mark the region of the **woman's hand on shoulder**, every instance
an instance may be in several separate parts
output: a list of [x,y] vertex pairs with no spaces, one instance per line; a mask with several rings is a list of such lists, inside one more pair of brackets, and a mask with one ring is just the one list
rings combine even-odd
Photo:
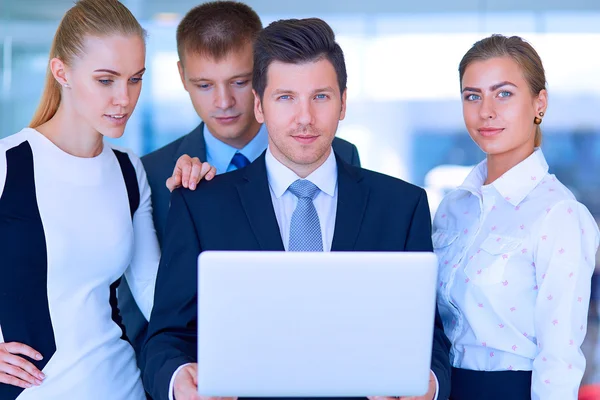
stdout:
[[204,178],[206,180],[211,180],[216,174],[216,168],[206,162],[202,162],[196,157],[193,158],[185,154],[179,158],[173,171],[173,175],[166,180],[166,185],[171,192],[180,187],[188,188],[194,190],[199,182]]

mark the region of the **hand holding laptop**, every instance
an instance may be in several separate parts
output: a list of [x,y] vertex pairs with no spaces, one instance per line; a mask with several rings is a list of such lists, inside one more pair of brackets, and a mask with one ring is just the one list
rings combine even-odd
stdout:
[[373,396],[368,396],[368,400],[431,400],[435,399],[436,391],[436,383],[435,378],[432,371],[430,373],[429,386],[428,391],[425,395],[421,396],[397,397]]
[[198,366],[196,362],[185,366],[178,372],[175,378],[173,390],[175,400],[237,400],[237,397],[214,397],[200,396],[197,392],[197,378],[198,374],[197,372]]

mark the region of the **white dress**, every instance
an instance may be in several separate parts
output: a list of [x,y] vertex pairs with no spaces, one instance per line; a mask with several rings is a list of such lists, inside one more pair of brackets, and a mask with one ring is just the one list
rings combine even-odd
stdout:
[[47,375],[42,384],[25,390],[0,384],[0,398],[25,400],[54,399],[143,400],[145,396],[133,349],[124,336],[116,312],[116,283],[124,273],[142,313],[149,318],[152,306],[156,276],[160,254],[153,225],[149,186],[140,159],[121,149],[120,153],[133,166],[140,196],[139,203],[132,220],[128,192],[114,146],[105,143],[102,153],[92,158],[75,157],[64,152],[36,130],[27,128],[0,141],[0,299],[0,342],[24,342],[42,353],[44,360],[35,363]]

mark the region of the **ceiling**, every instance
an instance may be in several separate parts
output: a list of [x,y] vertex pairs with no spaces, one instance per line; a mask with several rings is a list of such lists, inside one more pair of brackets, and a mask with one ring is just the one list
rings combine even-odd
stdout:
[[[331,13],[340,14],[430,13],[442,13],[532,11],[548,12],[555,11],[596,12],[600,11],[600,0],[433,0],[423,0],[419,1],[409,0],[304,0],[247,0],[246,2],[260,14],[291,15],[309,15],[316,12],[320,15]],[[2,20],[17,21],[58,21],[66,10],[73,6],[74,0],[0,0],[0,25]],[[140,20],[154,19],[159,13],[174,13],[181,17],[191,8],[203,2],[198,0],[122,0]]]

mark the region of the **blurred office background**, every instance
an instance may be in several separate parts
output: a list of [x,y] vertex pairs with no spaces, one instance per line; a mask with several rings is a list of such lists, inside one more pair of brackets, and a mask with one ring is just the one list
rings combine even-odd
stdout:
[[[279,18],[318,16],[331,23],[346,55],[348,74],[348,113],[337,134],[358,145],[364,167],[408,180],[427,188],[433,213],[445,192],[461,183],[470,168],[484,156],[466,134],[462,118],[457,65],[462,56],[475,41],[491,33],[518,34],[531,42],[541,55],[547,71],[550,104],[543,122],[544,139],[543,148],[552,170],[600,220],[600,0],[422,0],[302,0],[247,0],[248,4],[258,12],[265,25]],[[123,0],[149,32],[146,72],[140,101],[120,143],[142,155],[152,151],[190,131],[200,122],[179,80],[175,39],[176,26],[185,12],[202,1],[196,0]],[[0,0],[0,138],[16,132],[28,124],[41,94],[51,40],[62,15],[73,4],[73,0]],[[595,300],[591,307],[588,337],[584,349],[589,362],[584,383],[600,382],[600,356],[597,308]]]

